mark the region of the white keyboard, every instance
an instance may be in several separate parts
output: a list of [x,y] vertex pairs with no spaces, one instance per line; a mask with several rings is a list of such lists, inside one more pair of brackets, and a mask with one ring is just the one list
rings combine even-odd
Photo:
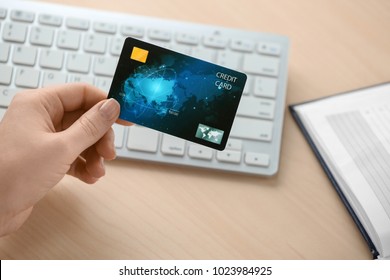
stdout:
[[16,92],[26,88],[37,88],[53,84],[83,81],[94,85],[108,92],[124,39],[129,36],[143,40],[240,71],[244,72],[249,76],[225,152],[220,152],[139,126],[126,127],[114,125],[116,138],[115,143],[118,156],[124,158],[190,166],[259,175],[273,175],[278,171],[284,114],[287,77],[287,66],[289,43],[288,38],[284,36],[206,25],[88,9],[78,7],[62,6],[36,2],[0,0],[0,121]]

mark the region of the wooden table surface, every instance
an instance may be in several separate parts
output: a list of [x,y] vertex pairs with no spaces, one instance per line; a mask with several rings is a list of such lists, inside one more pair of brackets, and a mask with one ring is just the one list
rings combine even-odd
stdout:
[[[90,186],[70,177],[65,177],[35,208],[32,215],[19,231],[10,236],[0,239],[0,259],[368,259],[372,257],[364,240],[290,115],[286,110],[283,137],[280,170],[276,176],[267,178],[223,173],[212,171],[142,162],[118,160],[107,164],[106,176],[95,185]],[[268,1],[264,0],[184,1],[145,0],[141,1],[75,0],[45,0],[47,1],[87,7],[239,28],[288,35],[291,41],[287,98],[287,105],[390,80],[390,1],[344,0],[284,0]]]

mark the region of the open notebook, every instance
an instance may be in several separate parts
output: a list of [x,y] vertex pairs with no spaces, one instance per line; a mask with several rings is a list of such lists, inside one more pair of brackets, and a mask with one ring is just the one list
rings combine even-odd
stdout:
[[390,82],[370,87],[356,90],[300,104],[290,106],[290,110],[327,174],[369,245],[375,258],[384,259],[390,259]]

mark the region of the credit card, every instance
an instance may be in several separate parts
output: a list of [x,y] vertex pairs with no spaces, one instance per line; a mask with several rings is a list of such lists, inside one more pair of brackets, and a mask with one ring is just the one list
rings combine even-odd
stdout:
[[164,48],[132,38],[126,38],[112,82],[108,97],[116,99],[122,105],[119,118],[146,127],[215,149],[221,150],[225,148],[246,81],[246,74],[208,62]]

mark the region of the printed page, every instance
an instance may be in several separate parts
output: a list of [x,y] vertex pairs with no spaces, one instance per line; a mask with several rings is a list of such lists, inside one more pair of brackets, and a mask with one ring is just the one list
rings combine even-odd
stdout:
[[354,210],[370,236],[377,249],[382,257],[390,257],[390,83],[370,88],[359,90],[351,93],[343,94],[301,105],[297,109],[301,118],[328,165]]

